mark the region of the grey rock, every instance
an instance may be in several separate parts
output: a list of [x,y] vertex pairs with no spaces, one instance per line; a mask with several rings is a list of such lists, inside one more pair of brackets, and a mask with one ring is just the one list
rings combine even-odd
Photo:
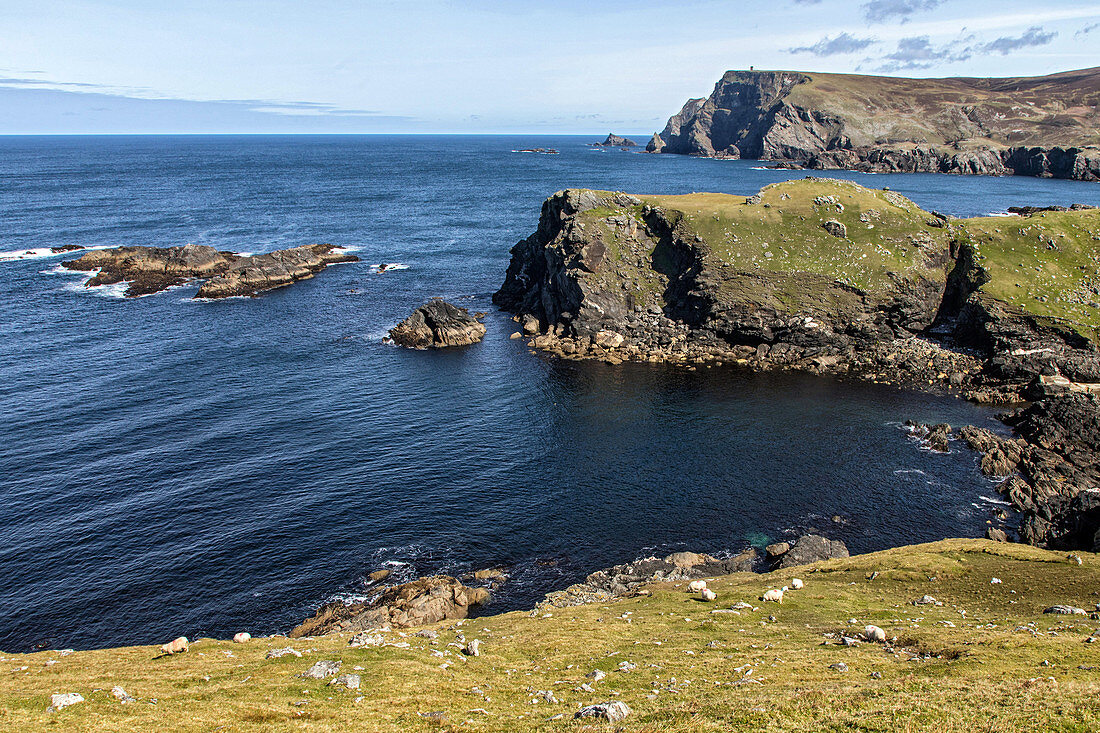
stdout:
[[573,717],[577,719],[588,718],[595,718],[605,720],[612,723],[620,722],[626,719],[632,712],[627,704],[617,700],[604,703],[599,703],[585,707],[578,711]]
[[339,671],[341,665],[341,661],[331,660],[322,660],[317,662],[305,672],[299,675],[304,678],[315,679],[324,679],[336,675]]
[[849,553],[845,544],[839,540],[830,540],[818,535],[804,535],[797,540],[788,552],[783,555],[779,563],[779,568],[785,568],[812,563],[823,560],[849,557]]
[[83,696],[78,693],[56,693],[51,695],[50,700],[50,704],[47,709],[47,712],[55,712],[72,705],[84,702]]

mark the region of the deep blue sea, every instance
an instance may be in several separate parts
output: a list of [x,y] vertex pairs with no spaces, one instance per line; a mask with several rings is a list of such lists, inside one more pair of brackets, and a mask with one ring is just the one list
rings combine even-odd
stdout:
[[[520,608],[600,567],[678,548],[728,553],[814,527],[846,542],[853,551],[983,532],[997,496],[965,449],[943,457],[920,450],[898,426],[906,419],[994,425],[991,412],[954,399],[809,376],[747,374],[731,367],[690,373],[658,365],[559,363],[528,351],[489,299],[502,280],[511,245],[535,229],[542,200],[560,188],[584,186],[644,193],[715,191],[750,194],[767,184],[803,173],[757,169],[754,163],[592,150],[587,137],[168,137],[0,138],[0,650],[161,642],[173,637],[285,631],[324,600],[361,594],[366,573],[389,565],[403,577],[508,564],[513,574],[492,608]],[[253,253],[323,241],[356,249],[363,262],[332,267],[314,278],[254,299],[193,303],[195,286],[124,301],[116,288],[84,289],[78,276],[55,272],[62,258],[19,254],[53,246],[180,245],[191,242]],[[1100,203],[1100,186],[1021,178],[834,174],[902,192],[923,206],[962,216],[1002,211],[1011,204]],[[381,344],[387,329],[436,294],[488,314],[485,342],[465,349],[416,353]],[[558,148],[560,156],[511,152],[533,146]],[[407,265],[378,275],[370,265],[385,262]]]

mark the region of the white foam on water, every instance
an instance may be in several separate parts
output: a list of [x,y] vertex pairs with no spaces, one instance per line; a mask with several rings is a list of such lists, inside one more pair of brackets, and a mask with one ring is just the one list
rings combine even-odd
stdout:
[[1011,502],[996,498],[980,495],[979,498],[988,503],[991,504],[1007,506],[1012,506]]
[[917,469],[899,469],[894,471],[894,474],[911,474],[925,475],[924,471]]
[[110,245],[99,245],[86,247],[80,250],[73,250],[58,252],[54,252],[50,247],[46,247],[18,250],[4,251],[0,252],[0,262],[16,261],[38,259],[45,259],[70,255],[74,255],[78,256],[83,252],[97,250],[109,249]]
[[1001,211],[997,212],[988,212],[985,216],[996,217],[1015,217],[1020,215],[1011,212],[1005,211]]
[[[370,272],[377,274],[383,274],[387,272],[399,270],[405,270],[410,268],[409,264],[397,263],[382,263],[378,264],[374,264],[370,265]],[[383,265],[385,265],[385,269],[382,270]]]

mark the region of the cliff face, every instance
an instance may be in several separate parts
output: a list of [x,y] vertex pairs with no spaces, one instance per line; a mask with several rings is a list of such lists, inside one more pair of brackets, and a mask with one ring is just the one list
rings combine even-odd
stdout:
[[882,172],[923,172],[1030,175],[1100,181],[1100,68],[1039,77],[1003,79],[917,79],[778,71],[728,71],[708,98],[690,100],[646,146],[652,152],[782,161],[816,169],[846,168]]

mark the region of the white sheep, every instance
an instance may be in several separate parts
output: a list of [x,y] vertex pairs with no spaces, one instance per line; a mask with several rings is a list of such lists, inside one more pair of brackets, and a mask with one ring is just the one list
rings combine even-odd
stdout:
[[799,590],[803,588],[804,584],[802,580],[798,578],[793,578],[790,582],[790,588],[795,590]]
[[783,596],[785,592],[789,589],[787,585],[780,589],[773,589],[766,591],[760,599],[764,601],[773,601],[782,604]]
[[707,584],[705,580],[694,580],[689,583],[688,587],[690,592],[701,592],[707,588]]
[[874,625],[866,625],[864,632],[864,639],[869,642],[885,643],[886,639],[886,632],[881,628]]
[[703,588],[700,595],[702,600],[710,602],[716,600],[717,596],[715,592],[707,588]]

